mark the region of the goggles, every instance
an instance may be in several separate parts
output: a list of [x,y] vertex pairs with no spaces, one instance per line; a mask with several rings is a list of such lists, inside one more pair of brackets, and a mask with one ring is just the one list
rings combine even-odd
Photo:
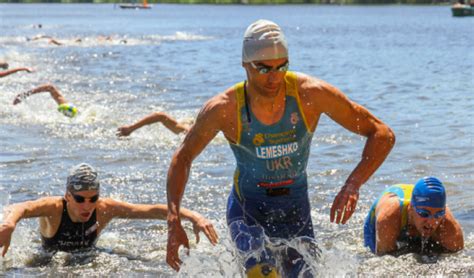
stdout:
[[250,62],[250,65],[260,73],[258,74],[267,74],[271,72],[284,72],[288,71],[289,65],[289,61],[287,61],[287,62],[281,65],[274,68],[270,66],[260,65],[256,65],[252,62]]
[[73,194],[75,193],[69,192],[77,203],[83,203],[87,200],[85,199],[89,199],[90,204],[91,203],[95,203],[99,198],[99,194],[95,195],[91,197],[85,197],[78,195]]
[[444,209],[433,214],[428,210],[425,209],[417,208],[415,206],[415,210],[418,215],[422,218],[432,218],[437,219],[442,217],[445,216],[445,209]]

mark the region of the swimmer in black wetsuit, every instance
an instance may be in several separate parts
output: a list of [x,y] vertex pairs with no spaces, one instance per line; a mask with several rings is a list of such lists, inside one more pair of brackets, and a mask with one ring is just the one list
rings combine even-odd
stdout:
[[[49,251],[78,251],[87,248],[94,247],[96,240],[100,233],[113,218],[146,219],[165,219],[167,214],[167,206],[163,204],[150,205],[146,204],[133,204],[99,196],[99,183],[96,172],[90,165],[83,163],[74,167],[67,179],[65,196],[44,197],[36,200],[14,204],[6,208],[3,222],[0,226],[0,247],[3,247],[2,256],[5,256],[10,244],[12,234],[18,222],[24,218],[40,217],[40,230],[43,247]],[[199,242],[198,234],[202,231],[214,245],[217,241],[217,235],[210,221],[198,213],[181,208],[181,217],[188,219],[193,223],[193,229]]]

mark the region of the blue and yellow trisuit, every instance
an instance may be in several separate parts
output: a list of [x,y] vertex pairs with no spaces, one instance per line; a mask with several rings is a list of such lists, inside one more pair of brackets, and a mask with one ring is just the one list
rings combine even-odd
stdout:
[[397,241],[402,241],[407,239],[407,235],[406,233],[407,229],[408,217],[408,206],[410,203],[414,186],[413,184],[396,184],[384,190],[377,200],[373,204],[370,209],[365,221],[364,228],[364,245],[370,248],[373,253],[376,253],[376,223],[377,217],[375,211],[378,203],[383,196],[387,194],[394,194],[398,197],[400,206],[401,220],[400,235]]
[[[283,115],[279,121],[271,125],[265,125],[256,118],[247,104],[243,82],[235,84],[238,116],[238,136],[235,144],[230,144],[236,159],[237,165],[234,176],[233,188],[228,200],[227,211],[227,221],[233,239],[240,251],[245,252],[254,250],[260,246],[263,231],[268,237],[290,239],[304,236],[314,238],[308,197],[306,168],[313,134],[304,115],[298,93],[296,73],[287,72],[284,79],[286,84],[285,109]],[[258,262],[250,261],[246,263],[247,268]]]

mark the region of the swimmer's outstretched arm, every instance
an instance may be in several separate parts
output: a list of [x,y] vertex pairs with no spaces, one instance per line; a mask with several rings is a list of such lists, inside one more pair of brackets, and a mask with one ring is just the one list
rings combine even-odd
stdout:
[[59,105],[66,103],[67,101],[57,88],[54,85],[50,84],[45,84],[40,86],[26,92],[21,93],[16,96],[13,102],[13,106],[21,102],[28,97],[35,94],[44,92],[48,92],[56,102]]
[[141,128],[145,125],[154,124],[152,123],[160,122],[171,131],[176,134],[183,133],[181,132],[187,133],[189,130],[189,126],[185,124],[178,123],[175,119],[165,113],[161,112],[153,112],[131,125],[126,125],[122,126],[117,129],[117,136],[127,136],[137,129]]
[[3,77],[7,76],[14,73],[22,71],[26,71],[26,72],[30,73],[34,72],[34,70],[30,68],[22,67],[21,68],[17,68],[4,71],[0,71],[0,78]]
[[11,205],[5,208],[3,221],[0,225],[0,247],[3,247],[2,256],[4,257],[7,252],[10,245],[11,239],[12,234],[15,229],[17,224],[20,220],[25,218],[42,217],[51,217],[54,211],[58,211],[58,206],[61,202],[61,198],[55,197],[46,197],[35,200],[19,203]]
[[[99,210],[104,224],[108,223],[113,218],[142,219],[166,219],[168,211],[167,205],[163,204],[149,205],[151,204],[134,204],[120,201],[109,198],[103,198],[101,201],[104,207]],[[204,233],[212,244],[217,244],[218,237],[211,222],[200,214],[194,211],[183,208],[181,208],[179,216],[186,219],[193,223],[193,230],[196,236],[196,241],[199,242],[199,232],[204,232]]]

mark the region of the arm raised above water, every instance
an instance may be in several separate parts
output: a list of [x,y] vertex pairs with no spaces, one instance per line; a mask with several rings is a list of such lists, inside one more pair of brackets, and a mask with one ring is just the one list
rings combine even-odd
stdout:
[[0,78],[3,77],[7,76],[14,73],[22,71],[25,71],[29,73],[32,73],[34,70],[30,68],[22,67],[23,68],[18,68],[2,71],[0,71]]
[[173,118],[167,114],[163,112],[153,112],[131,125],[126,125],[122,126],[117,129],[117,136],[128,136],[134,131],[146,125],[152,124],[158,122],[162,123],[163,125],[174,133],[177,134],[184,132],[189,132],[189,126],[182,124],[178,122]]
[[57,88],[54,85],[50,84],[44,84],[26,92],[21,93],[16,96],[13,102],[13,106],[21,102],[28,97],[32,95],[44,92],[50,93],[51,97],[53,98],[58,105],[65,104],[67,101]]

